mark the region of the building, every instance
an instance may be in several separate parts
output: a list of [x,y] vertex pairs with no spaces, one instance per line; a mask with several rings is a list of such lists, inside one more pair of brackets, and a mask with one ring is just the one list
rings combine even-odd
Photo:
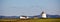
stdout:
[[46,15],[45,11],[44,10],[41,14],[42,19],[43,18],[47,18]]
[[20,16],[20,19],[28,19],[30,17],[26,16]]

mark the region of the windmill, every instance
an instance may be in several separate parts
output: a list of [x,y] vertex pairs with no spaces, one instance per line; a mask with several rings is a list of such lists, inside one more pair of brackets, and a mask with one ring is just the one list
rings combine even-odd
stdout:
[[43,12],[41,14],[42,18],[46,18],[46,14],[45,11],[41,11]]

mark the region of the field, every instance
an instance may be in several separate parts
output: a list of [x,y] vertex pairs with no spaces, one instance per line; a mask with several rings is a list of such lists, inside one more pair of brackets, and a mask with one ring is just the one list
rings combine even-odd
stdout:
[[60,22],[60,19],[26,19],[28,20],[24,19],[26,20],[16,19],[0,19],[0,22]]

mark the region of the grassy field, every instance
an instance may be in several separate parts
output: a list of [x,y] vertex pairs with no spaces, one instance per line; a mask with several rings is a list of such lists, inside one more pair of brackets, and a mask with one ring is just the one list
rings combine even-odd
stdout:
[[0,22],[60,22],[60,19],[30,19],[26,20],[16,19],[0,19]]

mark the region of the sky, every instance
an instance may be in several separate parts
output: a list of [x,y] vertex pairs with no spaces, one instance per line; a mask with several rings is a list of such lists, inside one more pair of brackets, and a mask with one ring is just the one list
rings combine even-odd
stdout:
[[19,16],[23,15],[28,16],[40,15],[43,10],[44,12],[45,10],[46,14],[55,15],[60,15],[60,9],[59,11],[60,7],[59,4],[60,6],[60,0],[0,0],[0,15],[7,16]]

